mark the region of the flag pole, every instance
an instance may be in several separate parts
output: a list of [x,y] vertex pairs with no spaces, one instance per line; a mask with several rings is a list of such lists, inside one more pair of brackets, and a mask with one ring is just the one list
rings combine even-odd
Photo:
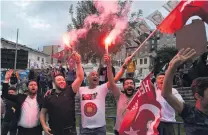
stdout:
[[17,35],[16,39],[15,52],[15,59],[14,66],[14,70],[16,73],[16,69],[17,57],[17,51],[18,37],[19,29],[17,29]]
[[152,35],[157,31],[157,27],[145,40],[145,42],[144,40],[140,46],[139,44],[139,47],[132,53],[130,57],[133,58],[135,55],[141,48],[142,47],[145,45],[146,41],[150,39],[151,36],[152,38]]

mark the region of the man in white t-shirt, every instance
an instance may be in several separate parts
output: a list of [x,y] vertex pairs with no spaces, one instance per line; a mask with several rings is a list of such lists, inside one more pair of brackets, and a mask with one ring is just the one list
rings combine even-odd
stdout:
[[[160,103],[162,108],[161,109],[161,114],[160,123],[158,127],[159,134],[163,134],[174,135],[174,128],[172,123],[166,123],[169,122],[174,122],[176,121],[175,116],[175,112],[174,110],[162,96],[161,94],[162,90],[162,88],[164,81],[165,73],[159,73],[156,78],[156,83],[157,87],[156,92],[156,100]],[[177,99],[182,102],[184,102],[183,98],[181,96],[176,89],[172,88],[172,92]]]
[[[99,84],[99,77],[97,72],[95,71],[90,72],[89,76],[88,77],[89,86],[85,87],[81,87],[79,90],[79,93],[81,105],[82,127],[81,131],[81,135],[106,135],[106,131],[105,110],[105,100],[107,93],[109,89],[113,91],[118,89],[116,85],[116,82],[120,79],[124,72],[123,71],[123,66],[122,66],[120,71],[116,74],[115,79],[112,72],[112,68],[111,59],[109,56],[105,55],[104,58],[105,63],[107,66],[107,72],[108,82],[104,84],[100,85]],[[127,57],[125,61],[126,65],[127,64],[131,61],[131,57]],[[124,67],[127,68],[127,66]]]
[[[106,135],[106,130],[105,111],[105,99],[109,88],[110,90],[111,88],[111,83],[108,82],[104,84],[100,85],[99,84],[99,76],[97,72],[96,71],[92,71],[91,73],[90,71],[88,78],[89,86],[85,87],[80,87],[79,92],[81,107],[81,116],[82,124],[81,135]],[[107,72],[108,80],[112,82],[114,78],[113,77],[111,65],[111,59],[108,55],[104,55],[104,60],[107,66]]]

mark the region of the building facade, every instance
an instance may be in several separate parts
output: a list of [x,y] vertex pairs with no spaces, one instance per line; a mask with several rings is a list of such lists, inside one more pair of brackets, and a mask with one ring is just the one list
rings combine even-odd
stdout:
[[49,55],[46,59],[46,62],[50,64],[57,64],[58,63],[57,59],[51,57],[52,55],[58,52],[58,50],[59,46],[57,45],[50,45],[46,46],[43,46],[43,52]]
[[[18,50],[21,49],[27,51],[28,51],[28,66],[26,67],[31,68],[32,68],[32,67],[36,69],[45,68],[47,65],[46,59],[49,55],[46,54],[42,52],[31,48],[25,45],[17,44],[17,48]],[[10,49],[15,49],[16,47],[16,43],[13,42],[5,39],[3,38],[1,38],[1,48]]]

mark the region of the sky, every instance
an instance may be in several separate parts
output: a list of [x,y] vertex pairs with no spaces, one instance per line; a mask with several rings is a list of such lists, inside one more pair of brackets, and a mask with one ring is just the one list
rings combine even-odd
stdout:
[[[18,43],[22,44],[35,49],[42,48],[42,46],[49,45],[53,45],[62,44],[62,35],[66,32],[68,23],[71,23],[71,18],[68,11],[71,4],[75,4],[76,6],[77,1],[22,1],[24,0],[18,1],[9,1],[1,0],[1,37],[6,39],[12,41],[16,42],[16,33],[18,27],[19,33]],[[164,15],[162,16],[167,16],[169,12],[165,10],[162,6],[167,1],[134,1],[131,8],[131,12],[136,11],[139,9],[143,9],[144,18],[156,10],[158,10]],[[147,22],[151,28],[155,28],[152,22],[147,20]],[[206,25],[207,36],[208,34],[208,26]]]

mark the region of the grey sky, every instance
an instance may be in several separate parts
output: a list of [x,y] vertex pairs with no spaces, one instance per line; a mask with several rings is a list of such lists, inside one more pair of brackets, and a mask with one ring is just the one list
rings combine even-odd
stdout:
[[[68,11],[70,5],[78,3],[76,1],[20,1],[1,1],[1,37],[9,40],[16,41],[16,29],[19,28],[19,43],[24,44],[28,46],[36,49],[45,45],[60,44],[62,39],[62,35],[66,32],[67,25],[71,20]],[[153,12],[158,9],[165,16],[169,13],[161,7],[166,1],[135,1],[132,7],[132,11],[137,11],[138,9],[142,9],[145,17]],[[155,27],[152,22],[148,21],[151,27]],[[206,29],[208,33],[207,24]]]

